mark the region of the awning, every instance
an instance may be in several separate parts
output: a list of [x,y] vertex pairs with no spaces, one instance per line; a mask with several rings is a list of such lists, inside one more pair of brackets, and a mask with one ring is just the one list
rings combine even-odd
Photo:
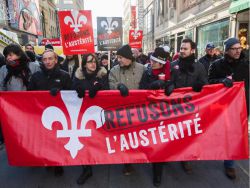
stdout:
[[230,14],[234,13],[247,9],[250,7],[250,0],[232,0],[231,4],[229,8],[229,13],[232,13]]

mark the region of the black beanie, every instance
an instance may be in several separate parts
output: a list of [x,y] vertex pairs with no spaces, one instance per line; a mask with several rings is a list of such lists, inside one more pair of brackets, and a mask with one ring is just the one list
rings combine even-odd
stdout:
[[131,50],[131,47],[129,45],[126,45],[122,46],[122,47],[118,49],[117,54],[118,55],[119,55],[125,58],[132,60],[134,60],[133,54]]
[[228,51],[230,47],[238,43],[240,43],[238,39],[233,37],[231,38],[226,39],[224,43],[224,47],[225,51]]
[[46,44],[45,47],[45,49],[49,49],[54,50],[54,48],[52,44]]
[[162,64],[166,64],[166,59],[167,61],[168,53],[164,50],[165,49],[161,47],[157,47],[153,53],[150,58],[151,59],[157,62]]

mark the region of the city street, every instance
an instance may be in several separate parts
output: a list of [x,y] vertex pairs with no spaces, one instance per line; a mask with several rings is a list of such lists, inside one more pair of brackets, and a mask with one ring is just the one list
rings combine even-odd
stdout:
[[[8,163],[5,149],[0,151],[0,159],[1,163],[0,168],[0,188],[50,188],[55,187],[66,188],[70,187],[105,188],[149,188],[154,187],[152,183],[152,177],[151,164],[140,164],[134,165],[136,172],[130,176],[124,176],[122,173],[122,165],[101,165],[93,167],[93,176],[82,186],[77,185],[76,180],[80,174],[82,169],[80,166],[66,167],[63,177],[55,177],[53,172],[49,171],[44,168],[36,167],[13,167],[8,165]],[[185,174],[181,167],[180,163],[177,162],[165,163],[162,184],[160,187],[175,188],[183,188],[181,187],[190,188],[249,188],[249,160],[244,160],[242,161],[237,161],[237,179],[234,181],[229,180],[224,174],[223,169],[223,161],[198,161],[192,162],[193,166],[193,174],[189,175]]]

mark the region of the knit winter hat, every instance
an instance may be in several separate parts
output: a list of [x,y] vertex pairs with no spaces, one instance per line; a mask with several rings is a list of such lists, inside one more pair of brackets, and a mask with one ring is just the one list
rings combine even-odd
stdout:
[[134,59],[131,49],[132,48],[128,45],[126,45],[122,46],[122,47],[118,49],[117,54],[118,55],[119,55],[125,58],[132,60]]
[[165,45],[162,45],[158,46],[163,48],[165,52],[170,53],[170,47],[167,45],[163,46]]
[[207,42],[206,49],[214,49],[215,47],[213,43],[209,42],[208,44]]
[[151,58],[152,60],[162,64],[166,64],[167,57],[168,55],[166,51],[165,52],[164,48],[160,47],[156,47],[154,53],[150,56],[150,60]]
[[224,50],[227,51],[228,51],[230,47],[238,43],[240,43],[238,39],[236,38],[232,38],[234,37],[230,38],[229,38],[224,41]]

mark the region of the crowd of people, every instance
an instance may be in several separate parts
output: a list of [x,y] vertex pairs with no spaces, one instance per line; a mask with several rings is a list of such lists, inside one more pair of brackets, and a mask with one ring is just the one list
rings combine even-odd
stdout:
[[[225,87],[232,87],[234,81],[244,81],[245,85],[247,102],[249,102],[249,63],[243,52],[239,40],[235,38],[228,38],[225,42],[224,54],[216,54],[216,48],[211,42],[206,45],[206,55],[201,58],[197,61],[195,54],[196,50],[196,45],[192,40],[187,38],[182,40],[179,52],[174,55],[171,59],[170,54],[170,50],[168,46],[163,46],[155,48],[154,52],[147,56],[143,54],[141,49],[133,49],[128,45],[124,45],[118,50],[116,54],[111,54],[110,62],[107,54],[96,54],[92,53],[83,55],[80,63],[77,55],[67,55],[65,59],[57,55],[54,51],[52,45],[45,45],[45,51],[40,55],[36,55],[33,46],[29,44],[25,45],[25,52],[18,44],[11,44],[5,47],[2,55],[0,55],[0,91],[17,91],[48,90],[53,97],[61,90],[76,90],[79,98],[85,97],[85,91],[89,90],[89,97],[93,98],[101,90],[119,90],[121,95],[125,97],[129,95],[129,90],[134,89],[143,89],[154,90],[163,89],[166,95],[169,96],[175,88],[192,87],[194,92],[200,92],[205,84],[223,83]],[[162,177],[163,163],[153,163],[152,167],[153,175],[153,185],[160,186]],[[231,179],[236,179],[235,165],[233,160],[224,160],[225,174]],[[92,175],[92,167],[84,164],[82,173],[77,180],[77,184],[84,184]],[[135,170],[132,164],[124,164],[123,175],[131,175]],[[182,161],[181,164],[186,173],[192,173],[192,167],[191,162],[186,161]],[[54,167],[55,175],[59,176],[63,174],[63,167]],[[4,142],[2,132],[0,135],[0,147],[2,147]],[[249,104],[247,109],[249,114]]]

